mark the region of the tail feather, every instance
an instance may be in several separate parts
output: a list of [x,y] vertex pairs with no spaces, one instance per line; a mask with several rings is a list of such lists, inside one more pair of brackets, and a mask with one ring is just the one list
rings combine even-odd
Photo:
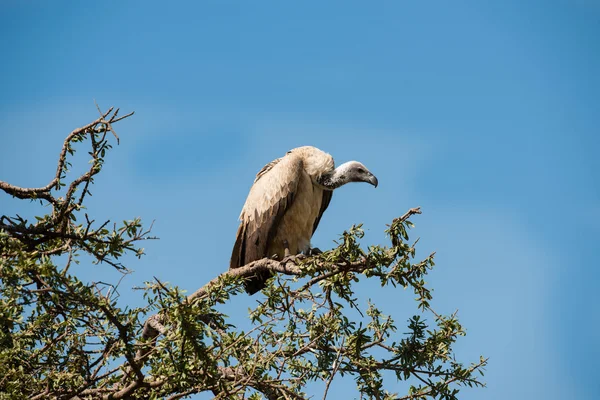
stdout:
[[253,295],[258,292],[265,288],[267,280],[272,277],[271,273],[263,271],[245,280],[244,285],[246,291],[248,295]]

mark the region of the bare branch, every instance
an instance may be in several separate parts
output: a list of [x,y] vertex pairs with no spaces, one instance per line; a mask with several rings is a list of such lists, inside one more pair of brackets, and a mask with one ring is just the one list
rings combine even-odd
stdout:
[[[24,188],[9,184],[0,180],[0,188],[7,193],[21,199],[38,198],[42,198],[54,204],[55,200],[49,193],[52,189],[55,189],[60,179],[65,164],[67,152],[69,148],[69,145],[76,136],[82,134],[90,134],[97,133],[96,126],[103,123],[108,115],[113,111],[113,107],[102,113],[100,117],[92,122],[71,132],[64,141],[59,156],[55,176],[45,187],[31,188]],[[113,123],[132,115],[133,112],[123,117],[110,121]]]

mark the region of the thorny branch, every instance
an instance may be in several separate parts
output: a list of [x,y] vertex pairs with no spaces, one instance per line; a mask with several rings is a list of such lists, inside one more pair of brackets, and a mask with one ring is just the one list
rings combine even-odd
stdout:
[[[106,221],[96,228],[93,227],[94,222],[85,214],[86,223],[80,226],[75,223],[76,218],[74,213],[82,210],[85,196],[90,194],[89,187],[95,176],[101,171],[106,151],[112,148],[105,136],[110,132],[119,140],[112,125],[132,115],[134,112],[118,117],[119,110],[111,107],[92,122],[71,132],[64,141],[59,156],[55,176],[46,186],[35,188],[23,188],[0,180],[0,189],[9,195],[22,199],[40,200],[51,206],[51,212],[33,224],[19,216],[11,217],[4,215],[0,216],[0,230],[6,232],[23,245],[24,249],[41,256],[60,255],[64,253],[72,254],[72,249],[81,248],[95,257],[97,262],[103,262],[121,270],[123,266],[114,260],[126,251],[141,251],[134,246],[135,242],[148,238],[150,230],[138,231],[139,221],[135,220],[119,229],[113,228],[114,235],[106,228],[110,221]],[[66,157],[75,153],[75,144],[83,141],[87,138],[91,141],[90,166],[86,172],[71,181],[62,196],[56,197],[66,185],[65,181],[70,165]],[[2,256],[12,256],[16,254],[5,248]],[[78,189],[82,192],[76,201],[74,196]],[[62,242],[60,247],[51,244],[58,240]]]

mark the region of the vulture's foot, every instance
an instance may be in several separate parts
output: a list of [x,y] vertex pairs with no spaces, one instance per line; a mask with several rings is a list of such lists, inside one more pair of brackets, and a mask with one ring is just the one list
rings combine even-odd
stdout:
[[298,254],[292,255],[290,250],[289,248],[289,244],[287,240],[283,240],[284,250],[284,256],[282,260],[279,262],[284,263],[285,263],[290,261],[295,263],[296,261],[304,259],[307,255],[302,253]]
[[306,255],[305,255],[301,253],[300,254],[294,255],[290,255],[283,258],[283,260],[281,260],[281,263],[285,263],[289,262],[298,263],[296,262],[306,258]]
[[313,256],[318,255],[323,253],[319,248],[315,247],[313,248],[307,249],[309,250],[305,252],[306,256]]

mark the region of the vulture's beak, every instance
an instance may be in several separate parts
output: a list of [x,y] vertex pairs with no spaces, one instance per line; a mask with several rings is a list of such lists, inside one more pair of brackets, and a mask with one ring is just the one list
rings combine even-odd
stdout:
[[369,173],[368,183],[372,184],[375,187],[379,186],[378,185],[378,180],[373,174]]

